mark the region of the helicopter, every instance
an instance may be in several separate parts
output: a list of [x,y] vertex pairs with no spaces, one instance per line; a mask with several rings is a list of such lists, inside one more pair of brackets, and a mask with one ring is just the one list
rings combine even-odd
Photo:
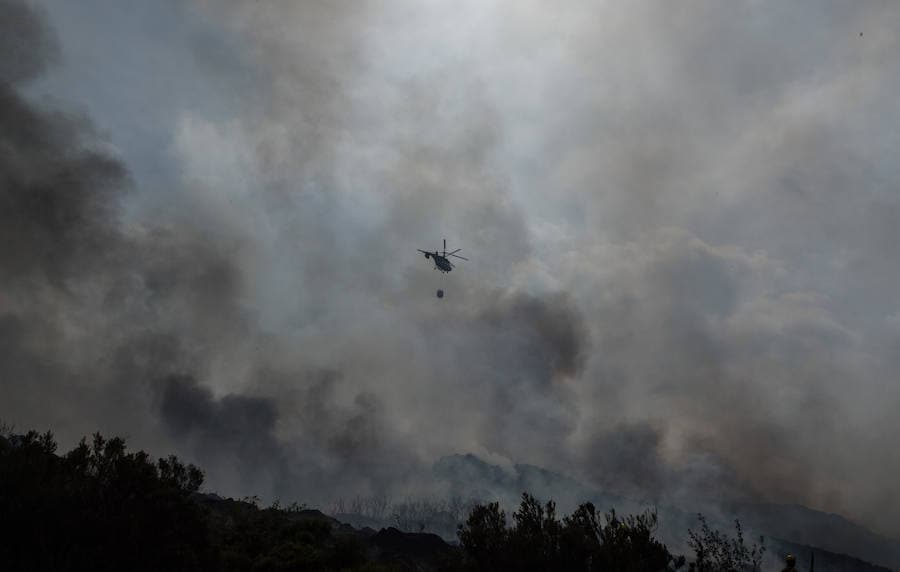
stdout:
[[423,253],[426,259],[433,259],[435,266],[435,268],[443,273],[449,273],[455,266],[449,261],[449,257],[452,256],[467,261],[468,259],[457,254],[462,249],[457,249],[451,252],[446,252],[446,238],[443,241],[443,252],[439,253],[436,249],[433,253],[425,250],[417,249],[418,251]]

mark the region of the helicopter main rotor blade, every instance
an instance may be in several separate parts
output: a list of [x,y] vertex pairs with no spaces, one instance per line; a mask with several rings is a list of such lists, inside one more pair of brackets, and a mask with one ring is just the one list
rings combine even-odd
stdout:
[[455,250],[446,254],[448,255],[446,256],[453,255],[458,252],[461,251],[461,247],[460,249]]
[[448,254],[448,256],[453,256],[460,259],[468,261],[469,259],[466,258],[458,255],[456,254]]

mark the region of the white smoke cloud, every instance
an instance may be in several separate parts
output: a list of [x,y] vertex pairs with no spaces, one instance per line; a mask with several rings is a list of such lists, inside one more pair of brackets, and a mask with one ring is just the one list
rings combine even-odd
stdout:
[[[667,5],[503,3],[284,3],[204,2],[159,8],[161,21],[185,20],[167,49],[191,62],[168,79],[199,86],[159,100],[166,176],[146,176],[160,156],[126,144],[122,157],[134,177],[127,228],[110,215],[117,242],[135,260],[126,277],[105,259],[89,258],[104,271],[69,275],[82,291],[126,290],[121,297],[52,299],[69,313],[107,315],[83,324],[85,338],[74,344],[61,320],[34,309],[45,303],[25,292],[12,315],[41,314],[45,329],[60,337],[47,371],[16,371],[32,380],[99,370],[97,396],[41,410],[33,396],[16,400],[15,422],[88,430],[95,425],[132,434],[145,446],[171,446],[215,469],[212,484],[245,494],[309,495],[413,487],[420,472],[443,453],[467,452],[548,466],[632,494],[674,499],[703,492],[804,504],[845,514],[896,534],[900,499],[890,492],[900,464],[892,439],[899,428],[892,410],[898,333],[883,317],[897,314],[897,138],[897,9],[870,1],[843,7],[806,3],[696,1]],[[54,18],[65,9],[50,1],[49,16],[79,50],[62,43],[63,70],[83,66],[84,46],[107,41],[90,26]],[[414,249],[436,248],[443,237],[472,258],[443,278]],[[137,414],[123,418],[98,405],[125,372],[143,389],[129,398]],[[99,340],[109,340],[120,360],[116,367],[71,365],[71,358]],[[90,111],[117,138],[116,119],[132,111],[128,100],[107,95],[114,108]],[[235,451],[250,451],[253,433],[271,460],[238,456],[239,477],[227,474]],[[232,419],[248,434],[246,441],[228,431]],[[53,81],[80,84],[64,71]],[[84,420],[64,423],[77,410]]]

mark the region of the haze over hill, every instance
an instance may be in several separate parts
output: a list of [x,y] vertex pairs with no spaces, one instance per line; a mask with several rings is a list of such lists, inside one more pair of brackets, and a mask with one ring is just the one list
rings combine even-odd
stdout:
[[[900,570],[900,541],[875,533],[838,515],[819,512],[802,506],[750,503],[719,503],[714,499],[698,496],[687,506],[655,503],[651,500],[627,498],[592,488],[569,477],[532,465],[517,465],[505,469],[468,454],[441,458],[434,466],[434,478],[447,483],[451,495],[498,500],[508,507],[516,507],[522,491],[528,491],[540,498],[555,499],[561,513],[570,512],[582,502],[589,501],[606,510],[614,509],[621,514],[639,514],[647,510],[657,511],[659,518],[658,537],[676,553],[689,553],[687,530],[698,528],[697,513],[704,513],[718,529],[727,530],[736,518],[745,526],[747,539],[763,535],[768,539],[770,565],[774,570],[784,554],[792,552],[808,557],[811,550],[816,549],[839,555],[850,555],[878,565]],[[821,553],[817,558],[817,570],[829,569]],[[849,570],[849,563],[832,563],[836,570]],[[443,535],[449,539],[455,532],[447,529]]]
[[[900,325],[898,237],[900,225],[898,5],[871,0],[846,4],[696,1],[657,5],[466,2],[140,2],[0,0],[0,419],[17,426],[51,428],[65,445],[95,430],[127,436],[136,447],[175,452],[209,470],[212,489],[238,496],[325,501],[347,495],[445,495],[431,477],[431,464],[450,453],[473,453],[497,465],[529,464],[572,476],[590,487],[633,498],[688,507],[700,497],[726,503],[798,504],[843,515],[887,535],[900,536],[898,372]],[[472,259],[447,276],[438,275],[414,249],[437,247],[444,236]]]

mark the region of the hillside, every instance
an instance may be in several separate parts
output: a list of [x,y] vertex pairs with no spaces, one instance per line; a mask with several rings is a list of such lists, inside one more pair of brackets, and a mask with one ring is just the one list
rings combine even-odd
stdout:
[[[727,528],[736,517],[754,534],[763,534],[770,543],[771,551],[794,552],[808,555],[812,549],[822,555],[816,559],[816,570],[826,570],[830,562],[841,563],[835,570],[900,569],[900,542],[871,531],[838,515],[826,513],[796,505],[754,504],[739,504],[719,509],[711,519],[719,528]],[[589,500],[599,507],[614,507],[623,512],[636,513],[648,508],[648,504],[592,488],[572,478],[533,465],[519,464],[506,468],[488,463],[473,455],[452,455],[435,462],[433,471],[436,478],[445,482],[454,495],[469,492],[478,498],[499,500],[508,505],[514,505],[522,491],[529,491],[539,497],[556,499],[563,510],[568,510],[579,502]],[[687,529],[696,526],[696,508],[660,505],[655,507],[658,512],[660,524],[659,537],[670,546],[683,549]],[[866,565],[863,560],[887,567],[879,568]]]
[[[702,555],[697,549],[686,562],[681,547],[671,551],[664,538],[675,533],[674,524],[686,514],[668,511],[665,523],[652,512],[622,517],[586,501],[570,512],[557,509],[555,503],[522,494],[519,507],[506,513],[498,503],[438,505],[442,510],[433,511],[445,525],[445,538],[427,531],[432,521],[407,521],[419,530],[402,530],[372,516],[368,526],[353,526],[322,512],[299,505],[260,507],[256,498],[237,500],[202,492],[203,471],[172,456],[155,460],[143,451],[129,452],[121,438],[106,439],[97,435],[61,456],[51,434],[30,433],[0,436],[0,558],[2,570],[193,570],[200,571],[325,570],[408,571],[521,570],[684,570]],[[567,498],[587,493],[578,482],[536,467],[518,466],[507,471],[468,456],[443,459],[435,468],[435,475],[453,480],[463,494],[467,478],[473,493],[502,496],[516,487],[531,487],[540,494],[558,492]],[[878,572],[886,571],[854,557],[815,548],[817,571]],[[811,554],[810,545],[771,537],[761,570],[776,569],[783,553]],[[704,541],[734,562],[750,563],[748,554],[728,534],[710,530]],[[446,528],[458,522],[458,543],[448,543]],[[754,515],[764,525],[771,516],[761,508]],[[847,523],[834,520],[832,528],[822,530],[841,532]],[[814,512],[803,512],[809,523],[821,522]],[[605,503],[627,500],[609,496],[594,497]],[[825,540],[836,543],[834,534]]]

